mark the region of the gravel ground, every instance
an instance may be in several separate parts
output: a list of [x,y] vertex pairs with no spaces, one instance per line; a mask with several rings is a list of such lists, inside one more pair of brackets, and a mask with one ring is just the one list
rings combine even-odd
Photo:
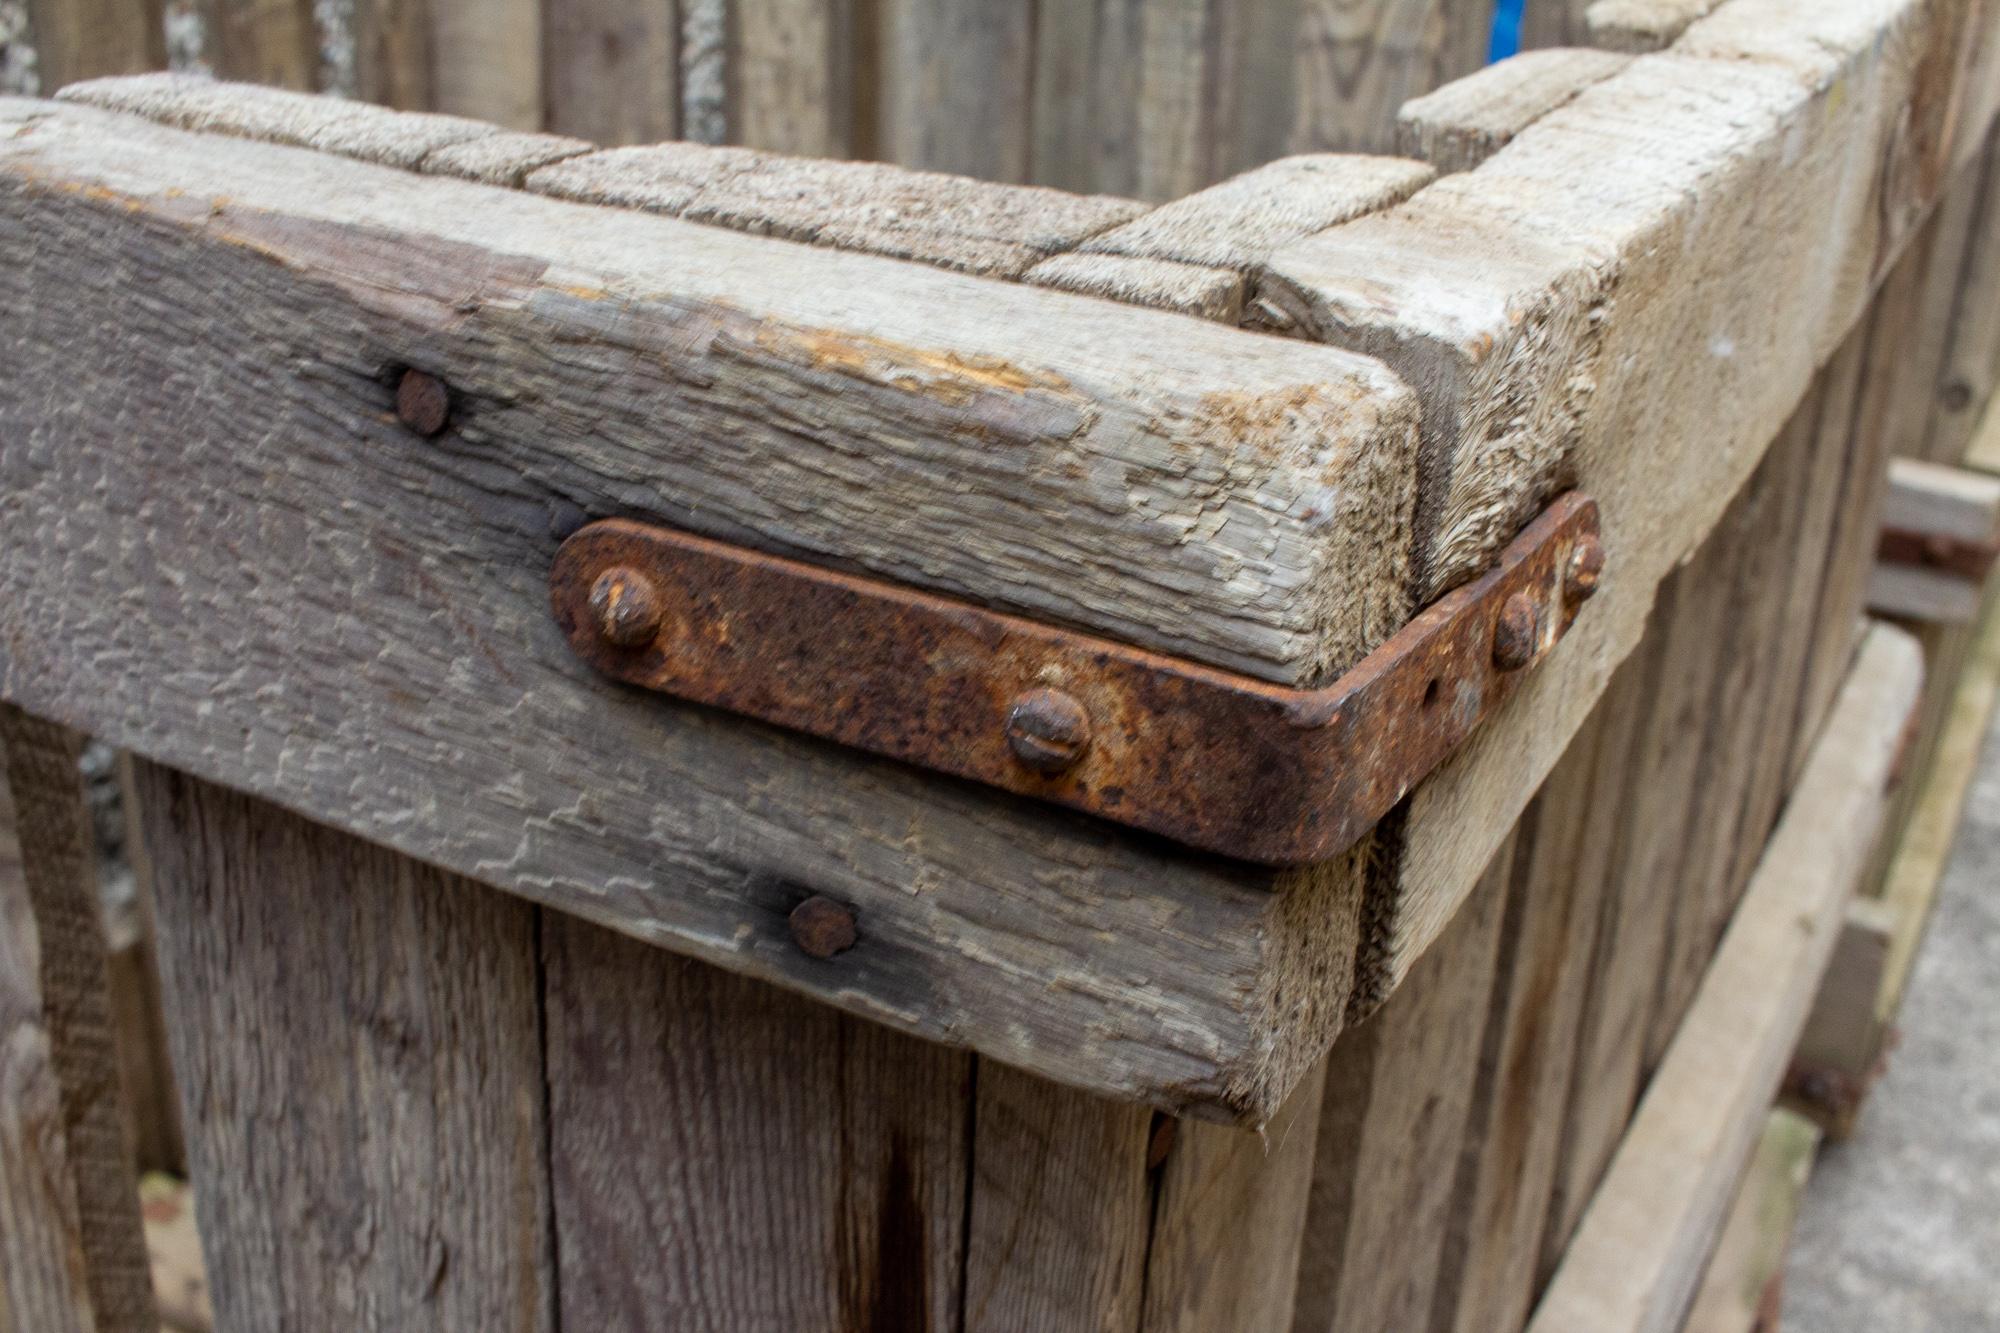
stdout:
[[1786,1277],[1783,1324],[1788,1333],[1992,1333],[2000,1328],[2000,726],[1990,731],[1926,942],[1917,961],[1901,1017],[1902,1037],[1850,1143],[1824,1148],[1807,1189]]

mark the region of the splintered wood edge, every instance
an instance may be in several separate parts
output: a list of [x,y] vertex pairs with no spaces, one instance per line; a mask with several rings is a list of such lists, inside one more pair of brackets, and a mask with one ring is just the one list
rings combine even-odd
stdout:
[[1528,1326],[1528,1333],[1670,1333],[1686,1312],[1760,1127],[1764,1122],[1840,931],[1843,909],[1862,874],[1880,821],[1900,739],[1922,683],[1922,651],[1911,635],[1878,625],[1869,633],[1765,854],[1688,1011]]

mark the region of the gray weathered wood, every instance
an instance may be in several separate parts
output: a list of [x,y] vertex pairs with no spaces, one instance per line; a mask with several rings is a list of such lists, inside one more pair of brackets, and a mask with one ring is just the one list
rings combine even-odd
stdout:
[[970,1057],[553,913],[545,913],[542,936],[547,1005],[549,1146],[562,1328],[783,1333],[804,1329],[944,1329],[956,1326],[963,1266]]
[[[1417,534],[1425,594],[1465,578],[1558,486],[1577,482],[1603,506],[1611,560],[1599,598],[1523,694],[1413,795],[1399,884],[1370,890],[1403,897],[1375,909],[1386,922],[1374,991],[1384,993],[1437,934],[1640,633],[1655,585],[1714,524],[1958,163],[1979,147],[2000,91],[1999,41],[1970,32],[1961,0],[1879,0],[1859,9],[1789,0],[1736,0],[1690,30],[1671,53],[1640,58],[1539,120],[1476,170],[1442,178],[1399,207],[1328,230],[1273,257],[1263,287],[1266,300],[1291,283],[1302,327],[1390,362],[1426,399]],[[1686,350],[1670,374],[1661,365],[1667,347]]]
[[[1123,633],[1149,602],[1168,648],[1212,631],[1200,585],[1238,622],[1272,548],[1218,566],[1226,545],[1293,533],[1379,562],[1397,534],[1393,499],[1327,493],[1344,453],[1389,486],[1407,484],[1410,401],[1378,370],[1348,355],[1146,311],[254,144],[27,103],[34,130],[5,142],[10,167],[102,188],[44,193],[13,176],[0,226],[8,308],[41,312],[7,327],[12,371],[0,393],[6,431],[7,616],[44,629],[7,638],[0,687],[146,755],[316,814],[400,851],[925,1035],[964,1043],[1061,1081],[1222,1115],[1267,1116],[1331,1041],[1345,1009],[1358,910],[1351,862],[1286,876],[1230,864],[601,681],[576,661],[547,615],[545,573],[559,539],[597,514],[648,516],[943,587],[970,575],[987,597]],[[856,904],[864,943],[830,968],[799,956],[784,926],[798,884]],[[389,408],[395,368],[411,363],[451,384],[454,428],[427,443],[398,427]],[[1375,589],[1369,634],[1394,629],[1402,599],[1392,561]],[[1100,541],[1121,528],[1154,545],[1165,566]],[[99,393],[73,393],[76,357],[104,368]],[[1271,585],[1271,610],[1298,614],[1297,578]],[[1087,573],[1121,626],[1075,601]],[[187,312],[221,308],[228,318],[191,338]]]
[[1557,48],[1527,51],[1495,63],[1404,104],[1397,116],[1396,151],[1431,163],[1441,174],[1469,170],[1503,147],[1535,120],[1572,99],[1583,89],[1614,74],[1630,60],[1627,55],[1586,48]]
[[30,0],[26,6],[33,35],[40,87],[51,92],[76,80],[162,69],[167,63],[161,0]]
[[320,60],[319,41],[310,0],[205,0],[198,7],[205,24],[204,58],[217,77],[298,89],[312,89],[318,82]]
[[1241,273],[1224,268],[1121,255],[1069,252],[1039,261],[1023,275],[1028,283],[1235,324],[1242,321],[1246,280]]
[[90,828],[78,770],[79,738],[60,727],[0,703],[0,742],[6,769],[0,808],[0,1326],[24,1333],[149,1333],[156,1325],[113,1033]]
[[607,146],[650,143],[678,137],[681,108],[679,70],[680,10],[676,0],[565,0],[546,6],[544,30],[544,70],[547,129]]
[[1869,853],[1899,735],[1918,693],[1922,659],[1913,639],[1880,626],[1871,631],[1783,820],[1695,1001],[1531,1323],[1530,1333],[1662,1333],[1680,1326],[1838,934],[1841,910]]
[[879,117],[874,148],[883,160],[925,170],[966,174],[989,181],[1016,182],[1027,180],[1031,149],[1029,119],[1036,7],[1017,3],[994,4],[989,0],[873,0],[879,7]]
[[1395,145],[1395,112],[1405,102],[1480,68],[1487,60],[1493,9],[1492,0],[1294,0],[1302,15],[1296,38],[1295,100],[1292,151],[1342,150],[1387,152]]
[[[729,141],[764,150],[826,158],[860,157],[855,141],[855,81],[874,77],[875,70],[856,68],[874,55],[862,49],[857,0],[766,0],[736,6],[729,59]],[[1004,76],[996,69],[988,77]]]
[[210,1285],[223,1333],[285,1328],[550,1330],[554,1328],[542,1061],[533,908],[259,802],[143,762],[135,776],[159,900],[161,960]]
[[1585,10],[1585,21],[1592,44],[1611,50],[1636,53],[1656,51],[1671,46],[1695,22],[1716,8],[1721,0],[1596,0]]

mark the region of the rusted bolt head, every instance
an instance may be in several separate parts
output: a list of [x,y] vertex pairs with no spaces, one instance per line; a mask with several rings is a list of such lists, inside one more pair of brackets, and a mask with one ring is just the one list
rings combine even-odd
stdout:
[[588,598],[588,605],[598,633],[604,641],[615,646],[629,648],[643,645],[656,638],[664,619],[662,600],[656,587],[648,576],[628,566],[613,566],[603,571],[592,584]]
[[434,437],[446,427],[449,415],[449,394],[444,384],[433,376],[415,369],[407,369],[400,380],[396,394],[396,416],[408,429],[424,437]]
[[1578,539],[1569,556],[1566,585],[1567,595],[1572,602],[1580,602],[1589,598],[1597,591],[1606,559],[1605,551],[1600,539],[1592,534],[1586,534]]
[[802,951],[813,958],[825,960],[845,951],[855,944],[857,936],[854,914],[849,907],[823,895],[815,895],[799,903],[789,915],[788,921],[793,939]]
[[1026,766],[1044,774],[1058,774],[1076,765],[1090,744],[1090,724],[1086,712],[1073,697],[1059,690],[1036,688],[1016,696],[1006,722],[1008,743],[1017,759]]
[[1538,635],[1539,614],[1534,599],[1525,592],[1515,592],[1504,601],[1496,624],[1493,646],[1494,664],[1503,670],[1512,671],[1526,666],[1534,657]]

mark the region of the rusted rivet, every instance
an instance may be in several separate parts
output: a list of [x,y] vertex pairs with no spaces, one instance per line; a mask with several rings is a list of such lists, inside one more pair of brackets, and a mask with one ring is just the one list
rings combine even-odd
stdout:
[[1171,1152],[1177,1136],[1178,1118],[1156,1110],[1152,1118],[1146,1152],[1146,1167],[1149,1171],[1157,1169],[1164,1164]]
[[603,571],[592,584],[588,598],[588,605],[600,637],[614,646],[627,648],[641,646],[656,637],[663,622],[664,614],[658,590],[647,575],[627,566],[613,566]]
[[1524,667],[1533,659],[1536,649],[1539,614],[1533,598],[1525,592],[1516,592],[1506,599],[1498,616],[1493,643],[1493,661],[1501,670],[1513,671]]
[[405,371],[398,385],[395,403],[397,417],[409,430],[426,437],[435,436],[445,428],[449,414],[449,392],[439,379],[413,368]]
[[1023,692],[1015,698],[1006,722],[1007,740],[1016,758],[1026,766],[1044,774],[1056,774],[1071,768],[1079,761],[1090,744],[1090,720],[1081,705],[1071,696],[1059,690],[1039,688]]
[[1573,604],[1590,598],[1597,591],[1606,559],[1605,551],[1600,539],[1592,534],[1585,534],[1578,539],[1569,556],[1566,584],[1567,595]]
[[825,960],[845,951],[855,945],[857,934],[854,913],[847,906],[823,895],[814,895],[799,903],[789,915],[788,921],[793,939],[802,951],[813,958]]

